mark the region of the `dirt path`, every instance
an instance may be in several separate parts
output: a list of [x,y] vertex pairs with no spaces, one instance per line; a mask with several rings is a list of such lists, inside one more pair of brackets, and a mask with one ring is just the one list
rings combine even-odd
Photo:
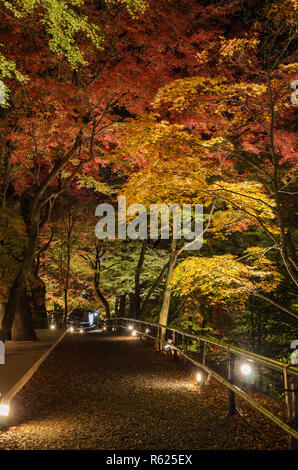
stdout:
[[210,385],[204,392],[200,392],[195,384],[192,371],[186,371],[182,361],[173,362],[154,350],[151,345],[132,338],[89,333],[91,334],[67,336],[43,364],[30,381],[13,401],[11,426],[0,434],[0,449],[167,449],[281,449],[287,447],[287,438],[260,417],[257,429],[238,415],[234,417],[227,417],[227,391],[215,384]]

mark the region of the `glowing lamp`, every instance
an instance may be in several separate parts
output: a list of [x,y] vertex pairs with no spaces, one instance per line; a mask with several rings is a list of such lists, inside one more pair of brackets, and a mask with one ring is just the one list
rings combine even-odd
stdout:
[[71,327],[70,325],[69,330],[72,334],[74,331],[74,327],[72,326]]
[[56,330],[56,327],[53,323],[51,326],[50,324],[50,329],[54,330],[55,328]]
[[3,416],[7,417],[9,413],[10,407],[9,403],[0,403],[0,416]]
[[137,334],[137,333],[134,329],[132,332],[132,336],[134,336],[134,338]]
[[251,374],[252,370],[251,366],[247,364],[243,364],[240,369],[242,373],[242,374],[247,376],[247,375]]
[[128,329],[132,331],[133,330],[133,326],[131,324],[130,326],[129,324]]
[[197,373],[196,377],[197,383],[200,383],[202,380],[202,374],[201,373]]

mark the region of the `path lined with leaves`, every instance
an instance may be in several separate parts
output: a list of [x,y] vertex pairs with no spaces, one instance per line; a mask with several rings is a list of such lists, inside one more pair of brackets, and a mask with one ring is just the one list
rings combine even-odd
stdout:
[[38,371],[15,399],[12,405],[12,425],[5,431],[0,432],[0,449],[177,449],[278,449],[287,448],[287,438],[268,422],[241,404],[242,409],[249,418],[249,422],[238,415],[230,418],[227,414],[227,391],[214,382],[201,393],[195,383],[193,371],[186,369],[182,361],[173,362],[154,350],[151,344],[132,338],[121,336],[104,336],[98,332],[90,334],[67,336],[42,365]]

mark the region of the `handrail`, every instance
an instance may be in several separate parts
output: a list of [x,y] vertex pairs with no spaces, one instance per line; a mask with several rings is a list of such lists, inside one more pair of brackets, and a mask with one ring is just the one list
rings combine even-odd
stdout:
[[185,354],[181,349],[174,346],[170,345],[171,349],[177,350],[182,355],[196,366],[204,370],[209,374],[214,377],[217,381],[224,385],[245,400],[250,404],[256,409],[266,416],[278,426],[282,429],[288,434],[298,440],[298,432],[285,423],[268,410],[253,399],[244,391],[229,382],[220,375],[211,369],[204,365],[196,361],[190,357]]
[[215,338],[200,335],[196,336],[173,328],[170,328],[164,325],[158,323],[154,323],[146,322],[141,320],[123,317],[113,317],[106,320],[122,320],[140,323],[148,325],[155,327],[165,328],[165,329],[198,341],[201,340],[205,342],[222,348],[229,352],[242,356],[246,358],[251,358],[255,362],[274,370],[276,370],[282,373],[286,367],[288,374],[298,378],[298,368],[290,364],[280,362],[264,356],[251,352],[230,344],[224,342]]
[[[215,338],[200,336],[196,336],[176,329],[170,328],[158,323],[152,323],[137,319],[122,317],[114,317],[104,320],[107,321],[115,322],[122,321],[136,323],[158,328],[158,336],[154,337],[143,331],[139,331],[134,328],[137,333],[155,340],[156,339],[161,340],[160,333],[162,328],[174,333],[193,339],[214,345],[224,349],[230,354],[237,355],[245,358],[274,370],[281,372],[287,383],[287,375],[290,374],[293,378],[298,378],[298,368],[290,364],[284,364],[280,362],[251,352],[223,342]],[[247,402],[255,409],[268,418],[291,437],[298,440],[298,432],[280,419],[252,398],[244,391],[235,385],[232,380],[227,380],[219,374],[208,367],[203,363],[197,361],[188,355],[181,349],[171,342],[167,342],[166,347],[179,353],[197,367],[214,378],[217,381],[228,388],[232,396],[238,395]],[[119,325],[122,329],[126,329],[125,325]],[[287,399],[287,407],[290,406]],[[289,415],[289,407],[288,408]]]

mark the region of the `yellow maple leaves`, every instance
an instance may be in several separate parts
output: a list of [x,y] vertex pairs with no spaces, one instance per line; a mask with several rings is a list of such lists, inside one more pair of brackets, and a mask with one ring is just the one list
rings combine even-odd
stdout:
[[172,278],[171,285],[173,292],[182,296],[199,295],[207,297],[210,304],[227,303],[237,300],[239,306],[244,305],[249,295],[260,290],[267,292],[274,290],[279,283],[281,279],[273,264],[265,257],[259,256],[256,262],[251,266],[242,262],[237,260],[235,255],[230,254],[210,257],[190,257],[183,261],[177,266]]

